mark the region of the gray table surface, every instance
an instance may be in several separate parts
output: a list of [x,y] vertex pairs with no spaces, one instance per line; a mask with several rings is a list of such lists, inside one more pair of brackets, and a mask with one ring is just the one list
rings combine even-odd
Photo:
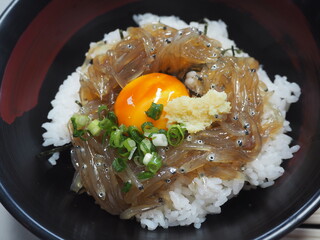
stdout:
[[[39,240],[39,238],[34,235],[10,215],[10,214],[0,203],[0,240]],[[282,240],[291,240],[289,239],[296,240],[320,240],[320,229],[306,229],[298,228],[288,235]],[[309,224],[320,224],[320,210],[309,219]],[[0,0],[0,14],[3,12],[12,0]]]

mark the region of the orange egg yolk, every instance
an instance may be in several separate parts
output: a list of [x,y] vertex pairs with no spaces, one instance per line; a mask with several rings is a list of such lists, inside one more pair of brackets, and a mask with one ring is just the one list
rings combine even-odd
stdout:
[[127,126],[133,125],[141,129],[141,125],[145,122],[152,122],[157,127],[161,129],[166,129],[167,120],[165,117],[165,112],[163,111],[159,120],[154,120],[147,116],[145,112],[149,109],[152,103],[161,104],[165,107],[170,100],[182,96],[190,96],[184,84],[174,77],[166,74],[158,73],[152,73],[150,74],[144,75],[132,81],[123,88],[117,98],[114,107],[115,113],[118,118],[119,124],[123,124]]

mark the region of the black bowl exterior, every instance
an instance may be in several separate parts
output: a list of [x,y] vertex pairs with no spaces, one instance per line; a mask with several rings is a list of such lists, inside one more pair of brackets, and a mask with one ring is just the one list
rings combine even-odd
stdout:
[[[33,1],[17,1],[0,21],[0,46],[1,54],[0,67],[1,83],[0,106],[0,195],[2,203],[20,222],[44,239],[172,239],[176,238],[191,239],[256,239],[279,238],[299,224],[319,206],[320,194],[320,163],[317,150],[320,146],[319,114],[320,94],[319,82],[320,76],[319,38],[313,31],[318,25],[309,24],[303,12],[310,12],[313,2],[267,1],[196,1],[140,1],[88,1],[82,0],[58,1]],[[73,169],[68,151],[63,153],[57,166],[53,167],[44,159],[40,159],[35,156],[44,149],[41,147],[43,130],[40,125],[46,121],[46,116],[51,107],[50,103],[63,80],[82,63],[90,42],[101,40],[104,33],[119,28],[124,29],[135,24],[132,19],[132,14],[150,12],[160,15],[176,15],[187,21],[200,21],[205,17],[214,20],[222,19],[227,24],[231,39],[234,39],[238,46],[260,61],[272,79],[274,74],[286,75],[290,81],[298,83],[302,89],[302,95],[299,103],[292,105],[288,115],[293,130],[291,134],[295,144],[301,145],[300,151],[290,160],[284,162],[286,173],[270,188],[244,192],[223,206],[221,215],[208,216],[206,221],[199,230],[189,227],[177,227],[152,231],[142,229],[135,220],[124,221],[101,210],[88,195],[76,195],[69,190],[73,174]],[[30,11],[24,13],[27,6]]]

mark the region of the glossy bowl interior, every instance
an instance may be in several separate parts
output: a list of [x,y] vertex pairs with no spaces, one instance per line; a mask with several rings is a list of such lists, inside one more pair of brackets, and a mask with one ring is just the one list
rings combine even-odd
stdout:
[[[319,206],[320,194],[320,163],[318,155],[320,144],[319,115],[320,93],[319,82],[320,76],[319,39],[315,31],[319,25],[319,16],[315,18],[317,3],[310,1],[190,1],[135,1],[131,0],[121,1],[94,0],[44,1],[33,0],[31,1],[15,1],[0,19],[0,70],[1,82],[0,105],[0,195],[2,203],[21,223],[42,238],[47,239],[202,239],[252,239],[279,238],[298,225]],[[42,151],[42,123],[46,121],[47,114],[51,107],[50,103],[63,80],[82,63],[90,42],[102,39],[104,33],[119,28],[124,29],[135,24],[132,19],[132,14],[150,12],[160,15],[176,15],[187,21],[200,21],[205,17],[213,20],[222,19],[228,26],[230,38],[235,40],[238,46],[260,61],[271,78],[276,74],[288,76],[289,81],[298,83],[302,89],[301,101],[291,106],[288,116],[293,130],[290,134],[294,139],[293,143],[301,145],[300,151],[296,153],[292,159],[284,162],[286,173],[270,188],[243,192],[223,206],[221,214],[208,216],[201,229],[197,230],[190,226],[148,231],[144,229],[134,220],[124,221],[101,210],[88,195],[76,195],[68,190],[73,176],[73,169],[68,152],[64,152],[57,165],[53,167],[44,159],[40,159],[35,156]]]

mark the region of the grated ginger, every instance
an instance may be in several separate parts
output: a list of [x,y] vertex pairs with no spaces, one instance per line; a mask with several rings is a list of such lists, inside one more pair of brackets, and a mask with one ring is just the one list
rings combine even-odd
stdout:
[[180,123],[185,124],[186,128],[189,133],[195,133],[204,129],[209,126],[216,121],[220,121],[220,119],[215,117],[218,115],[230,113],[231,107],[230,102],[227,101],[227,94],[224,92],[219,92],[215,90],[211,89],[206,94],[199,98],[183,96],[174,99],[168,103],[164,110],[166,112],[166,116],[165,116],[168,120],[168,125],[176,123]]

